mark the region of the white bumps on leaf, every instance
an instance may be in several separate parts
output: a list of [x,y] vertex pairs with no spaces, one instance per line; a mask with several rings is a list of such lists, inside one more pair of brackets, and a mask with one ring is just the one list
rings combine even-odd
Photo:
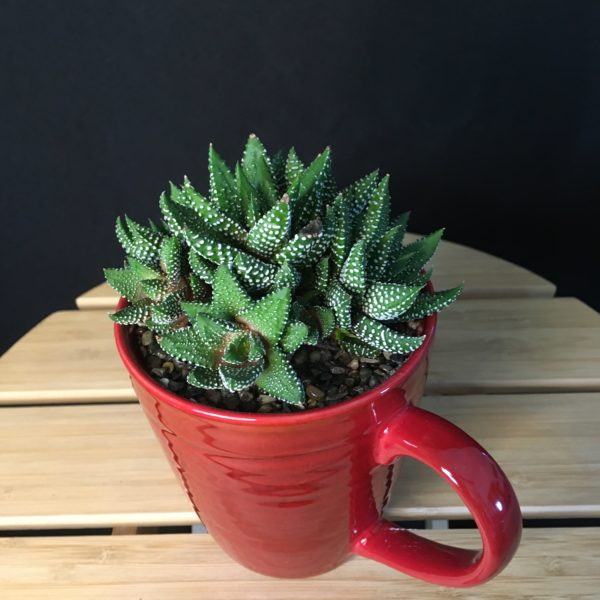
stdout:
[[259,388],[265,392],[279,399],[294,405],[302,406],[304,402],[305,396],[303,385],[289,362],[282,352],[274,347],[267,352],[267,364],[265,369],[258,377],[256,382]]
[[278,270],[275,265],[264,262],[257,258],[249,254],[239,253],[234,260],[234,264],[237,272],[245,287],[252,292],[265,290],[270,287],[273,283]]
[[363,307],[364,312],[372,318],[380,320],[387,320],[394,319],[406,311],[415,301],[420,291],[421,287],[413,287],[390,283],[378,283],[373,284],[368,290]]
[[248,326],[259,333],[269,344],[274,345],[278,343],[282,335],[289,318],[289,313],[291,301],[291,294],[289,288],[284,288],[271,293],[253,304],[239,314],[238,321]]
[[354,333],[364,342],[381,350],[390,352],[407,353],[414,351],[423,343],[425,336],[406,336],[399,333],[379,322],[366,317],[361,317],[353,329]]
[[442,310],[455,301],[463,289],[463,283],[458,286],[453,288],[432,293],[422,293],[417,299],[413,305],[403,316],[403,320],[411,320],[420,319],[434,313]]
[[365,269],[365,241],[361,239],[354,244],[350,251],[340,274],[340,281],[351,291],[359,294],[364,292],[366,284]]
[[248,234],[247,241],[248,248],[256,252],[265,257],[269,257],[275,253],[285,241],[288,237],[291,224],[291,215],[289,205],[289,198],[285,194],[281,201],[268,211],[250,230]]
[[144,321],[148,318],[150,311],[149,305],[145,303],[138,303],[129,305],[116,312],[109,315],[112,320],[116,323],[123,325],[143,324]]

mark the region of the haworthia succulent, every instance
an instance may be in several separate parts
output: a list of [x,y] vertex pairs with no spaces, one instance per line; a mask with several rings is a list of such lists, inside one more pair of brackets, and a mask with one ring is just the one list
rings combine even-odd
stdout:
[[130,303],[110,317],[122,325],[142,325],[154,331],[165,353],[190,364],[189,383],[199,388],[238,391],[254,384],[265,392],[293,405],[304,406],[305,392],[289,361],[301,345],[315,345],[328,338],[348,353],[373,358],[383,351],[405,353],[418,349],[424,338],[403,333],[416,329],[402,324],[422,319],[455,301],[463,286],[437,292],[426,287],[432,272],[423,270],[439,244],[442,230],[403,246],[409,212],[390,217],[389,176],[380,178],[376,170],[337,191],[332,171],[331,150],[327,148],[305,167],[294,150],[270,156],[257,136],[250,135],[241,159],[232,171],[211,145],[208,152],[209,190],[204,197],[185,176],[181,186],[171,184],[158,200],[163,222],[143,225],[128,217],[116,219],[116,235],[128,258],[121,268],[104,270],[107,282]]

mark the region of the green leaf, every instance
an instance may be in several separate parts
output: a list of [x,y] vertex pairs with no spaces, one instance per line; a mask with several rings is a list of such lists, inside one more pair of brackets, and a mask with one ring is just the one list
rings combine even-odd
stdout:
[[272,284],[273,291],[288,287],[291,289],[295,289],[300,282],[301,276],[298,270],[292,266],[288,262],[284,262],[277,271]]
[[254,384],[257,378],[264,369],[264,361],[260,361],[260,364],[247,366],[227,365],[221,365],[219,369],[219,374],[224,388],[232,392],[244,389]]
[[193,250],[190,250],[188,256],[188,260],[190,268],[201,280],[209,284],[212,284],[214,276],[215,267],[209,262]]
[[329,257],[325,256],[317,263],[315,271],[315,286],[316,290],[322,294],[325,294],[328,288],[329,282]]
[[189,195],[185,194],[183,190],[179,189],[174,183],[170,181],[169,184],[169,196],[171,201],[183,207],[188,208],[193,208],[191,199]]
[[304,389],[300,380],[287,359],[277,348],[271,348],[267,354],[267,365],[265,369],[258,377],[256,383],[262,391],[292,405],[303,406],[305,397]]
[[380,320],[387,320],[394,319],[409,309],[417,297],[421,289],[420,287],[412,287],[391,283],[378,283],[373,284],[368,290],[363,307],[364,312],[372,318]]
[[404,225],[398,224],[388,230],[379,241],[374,241],[368,256],[368,278],[375,280],[385,278],[390,260],[397,256],[401,248],[401,244],[405,231]]
[[431,258],[435,252],[445,230],[441,229],[416,241],[404,247],[392,264],[389,271],[389,275],[393,278],[400,276],[403,272],[420,270]]
[[339,330],[337,330],[335,337],[340,347],[347,352],[353,355],[369,358],[376,358],[381,354],[381,350],[363,342],[362,342],[352,334]]
[[161,268],[166,274],[171,283],[176,283],[180,278],[182,273],[183,251],[180,241],[175,237],[166,237],[163,241],[160,251],[160,264]]
[[216,269],[213,280],[213,294],[211,306],[211,315],[223,318],[232,319],[242,311],[251,305],[251,299],[238,282],[235,277],[225,265],[221,265]]
[[365,316],[361,317],[353,328],[353,330],[360,340],[372,346],[388,352],[396,352],[404,354],[414,351],[423,343],[425,336],[406,336],[399,333],[379,322],[373,320]]
[[409,220],[412,211],[407,211],[402,213],[392,220],[392,227],[401,226],[406,233]]
[[269,160],[264,147],[257,136],[253,134],[248,139],[244,153],[242,165],[249,181],[253,186],[261,195],[264,202],[262,206],[269,207],[274,206],[279,199],[275,183],[272,174]]
[[167,293],[169,288],[168,283],[164,280],[152,279],[141,281],[141,288],[145,296],[155,301],[163,300]]
[[237,335],[233,335],[225,347],[223,354],[222,362],[235,365],[247,365],[251,363],[257,364],[265,356],[265,349],[263,344],[258,335],[252,332],[242,331]]
[[201,219],[209,228],[217,231],[236,242],[242,242],[246,239],[247,231],[234,220],[221,210],[214,203],[210,202],[195,190],[187,180],[184,186],[184,192],[190,200],[191,205]]
[[211,295],[211,289],[208,283],[204,281],[197,275],[193,272],[188,274],[187,278],[190,288],[192,292],[192,299],[195,301],[205,301],[209,299]]
[[307,261],[310,265],[310,259],[316,246],[323,234],[322,223],[318,220],[313,220],[305,227],[275,256],[275,260],[280,264],[287,262],[293,266],[308,266]]
[[364,211],[372,196],[376,189],[379,171],[375,170],[357,181],[341,192],[344,197],[347,198],[349,217],[355,217]]
[[204,258],[218,265],[224,264],[230,266],[232,265],[236,255],[239,251],[229,245],[219,241],[214,240],[208,237],[192,236],[188,236],[190,247]]
[[284,194],[287,188],[286,181],[286,157],[280,149],[273,157],[271,161],[271,168],[278,197]]
[[285,173],[286,180],[288,189],[292,186],[304,169],[304,165],[298,157],[294,148],[292,147],[289,151],[286,162]]
[[209,147],[208,159],[209,173],[209,193],[211,201],[219,208],[221,212],[236,221],[241,222],[243,215],[241,209],[237,183],[226,164],[214,149],[211,143]]
[[351,223],[348,205],[344,196],[339,194],[334,204],[335,216],[335,224],[331,247],[331,254],[334,274],[339,275],[349,250],[351,229]]
[[320,339],[320,332],[317,326],[313,328],[309,328],[309,332],[307,337],[305,341],[303,342],[307,345],[314,346],[318,344]]
[[116,323],[123,325],[132,325],[134,324],[143,325],[149,314],[149,305],[143,301],[137,303],[131,304],[108,316]]
[[361,236],[369,244],[379,239],[385,232],[389,225],[390,207],[389,184],[389,175],[386,175],[381,181],[375,190],[367,206],[361,228]]
[[162,279],[162,273],[158,270],[148,266],[148,265],[130,256],[127,257],[127,262],[131,271],[139,281],[143,280]]
[[364,292],[366,284],[365,269],[365,241],[361,239],[354,244],[350,251],[340,274],[340,280],[347,288],[353,292],[360,294]]
[[266,339],[269,344],[274,345],[278,343],[282,335],[288,320],[291,301],[291,294],[289,288],[284,288],[271,293],[253,304],[239,314],[238,320],[257,332]]
[[203,344],[214,351],[221,351],[231,333],[238,330],[235,324],[229,321],[214,317],[202,313],[199,309],[192,322],[192,327],[201,339]]
[[125,215],[125,224],[119,216],[116,222],[116,231],[117,239],[124,249],[126,253],[143,262],[149,264],[153,264],[157,259],[162,236],[149,228],[138,224]]
[[402,284],[410,286],[418,287],[422,289],[429,281],[433,272],[433,269],[428,269],[427,271],[417,272],[419,273],[412,272],[406,273],[402,272]]
[[300,321],[291,321],[287,326],[284,331],[280,344],[283,349],[286,353],[294,353],[305,341],[309,332],[308,326],[304,323]]
[[246,226],[251,228],[258,220],[263,212],[261,200],[257,192],[249,181],[246,175],[238,163],[236,164],[235,173],[236,184],[241,201],[242,211]]
[[321,335],[324,339],[332,333],[335,326],[335,316],[333,311],[329,308],[318,306],[313,307],[313,313],[318,323]]
[[185,302],[181,302],[181,307],[183,311],[188,317],[191,321],[195,321],[196,318],[200,315],[211,315],[211,304],[206,302],[187,302],[183,301]]
[[321,235],[317,237],[306,258],[306,264],[310,266],[314,264],[322,258],[329,250],[335,225],[333,207],[329,204],[326,208],[321,229]]
[[208,228],[200,219],[193,209],[182,206],[170,199],[163,193],[160,197],[159,205],[164,221],[171,232],[178,237],[186,240],[188,236],[188,232],[193,232],[197,237],[201,234],[216,236],[215,232],[209,232]]
[[291,216],[288,196],[284,195],[281,200],[272,208],[250,229],[247,239],[247,245],[249,249],[254,251],[265,257],[270,257],[276,252],[285,241],[289,234],[291,222]]
[[323,153],[319,154],[307,169],[303,171],[289,190],[290,204],[292,211],[292,229],[295,233],[309,221],[321,216],[323,208],[330,198],[332,176],[331,175],[331,162],[330,151],[328,147]]
[[151,312],[152,321],[161,325],[171,325],[182,316],[181,301],[181,293],[176,292],[167,296],[161,301],[153,305]]
[[189,384],[195,387],[205,389],[217,389],[222,387],[222,382],[218,370],[201,367],[195,367],[188,375],[187,380]]
[[104,268],[104,273],[107,283],[122,296],[131,302],[135,302],[141,298],[141,289],[139,286],[140,281],[139,277],[134,274],[131,269],[125,268]]
[[350,294],[335,280],[333,280],[328,289],[325,299],[328,306],[334,310],[338,326],[342,328],[350,328],[351,324],[351,303],[352,299]]
[[213,367],[213,352],[201,334],[191,327],[187,327],[167,334],[159,339],[159,344],[165,352],[176,359],[188,362],[194,365],[203,367],[209,369]]
[[278,270],[276,266],[265,262],[249,254],[239,253],[234,260],[236,271],[244,285],[250,292],[262,291],[268,288],[272,285]]
[[464,284],[460,284],[458,287],[432,293],[425,292],[418,296],[414,304],[402,317],[403,321],[420,319],[432,314],[440,311],[455,301],[464,288]]

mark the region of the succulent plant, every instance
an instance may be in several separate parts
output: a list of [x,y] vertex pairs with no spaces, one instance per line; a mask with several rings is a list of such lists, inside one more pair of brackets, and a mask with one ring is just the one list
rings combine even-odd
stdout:
[[314,345],[331,336],[345,351],[362,356],[375,356],[384,351],[407,354],[419,347],[425,337],[407,333],[404,324],[441,310],[459,296],[462,286],[432,294],[425,289],[432,272],[422,270],[440,242],[441,230],[407,245],[403,244],[409,213],[390,219],[389,175],[380,179],[375,171],[337,193],[332,173],[330,148],[326,148],[305,168],[292,147],[286,157],[280,153],[270,158],[258,137],[250,135],[241,162],[231,171],[213,147],[209,146],[209,197],[203,197],[188,180],[162,194],[159,201],[163,223],[144,226],[127,217],[117,219],[116,234],[127,255],[123,268],[104,270],[108,283],[128,300],[128,305],[110,316],[119,325],[143,325],[155,332],[165,353],[190,364],[189,383],[199,388],[237,391],[253,385],[285,402],[303,407],[306,396],[301,382],[290,363],[291,356],[303,344]]

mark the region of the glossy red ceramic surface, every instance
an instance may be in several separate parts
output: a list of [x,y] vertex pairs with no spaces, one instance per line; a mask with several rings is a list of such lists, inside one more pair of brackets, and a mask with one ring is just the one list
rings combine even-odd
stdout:
[[[511,559],[519,543],[521,527],[520,509],[513,491],[504,474],[488,453],[466,434],[442,418],[416,407],[423,393],[429,349],[435,333],[435,316],[426,320],[427,339],[400,370],[380,386],[363,395],[332,407],[291,414],[252,414],[224,411],[186,401],[158,386],[143,370],[132,347],[128,327],[114,327],[119,353],[130,374],[135,392],[164,450],[198,514],[216,541],[235,560],[255,571],[277,577],[305,577],[332,570],[354,552],[414,576],[442,585],[467,586],[482,583],[497,574]],[[455,489],[472,513],[481,531],[483,550],[473,551],[449,547],[426,540],[380,518],[401,456],[412,456],[434,469]]]

